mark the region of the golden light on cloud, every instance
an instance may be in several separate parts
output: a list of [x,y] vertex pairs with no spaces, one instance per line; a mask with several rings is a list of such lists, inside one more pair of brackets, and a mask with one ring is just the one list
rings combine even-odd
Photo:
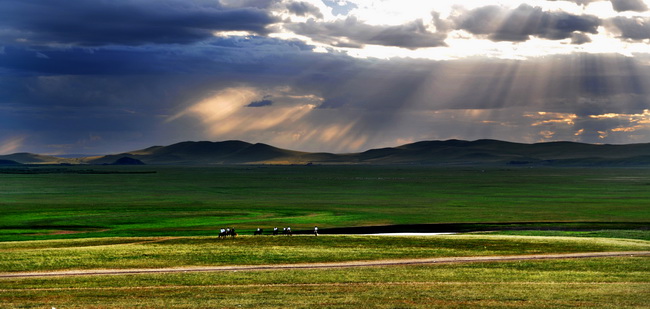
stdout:
[[15,136],[3,141],[0,145],[0,154],[8,154],[13,153],[17,150],[22,146],[24,141],[27,138],[24,136]]
[[271,111],[263,110],[252,110],[245,108],[240,109],[226,118],[212,119],[206,123],[209,127],[209,132],[216,136],[220,136],[235,133],[245,133],[253,131],[261,131],[271,129],[281,124],[285,124],[289,122],[294,122],[299,120],[316,107],[312,105],[299,106],[275,108]]
[[[280,87],[268,90],[264,90],[251,87],[233,87],[215,93],[211,96],[192,105],[180,113],[169,118],[168,122],[187,116],[198,118],[205,129],[205,135],[213,139],[237,139],[253,142],[261,140],[279,147],[291,147],[292,149],[319,148],[323,145],[328,145],[328,149],[339,151],[348,151],[357,150],[367,142],[369,137],[355,130],[355,121],[345,117],[330,118],[332,110],[318,110],[317,106],[322,103],[323,99],[315,94],[294,93],[290,87]],[[329,123],[318,123],[319,113],[326,118]]]
[[573,125],[575,124],[575,120],[578,116],[572,113],[565,113],[543,112],[537,112],[535,113],[525,113],[524,116],[525,117],[533,119],[538,120],[530,125],[533,126],[537,126],[557,124]]
[[216,92],[212,95],[188,107],[183,111],[169,118],[167,122],[186,117],[198,118],[206,136],[214,140],[235,139],[251,142],[262,141],[276,146],[300,150],[327,149],[329,151],[343,152],[360,150],[369,140],[369,135],[358,130],[357,124],[359,115],[342,114],[336,110],[316,108],[323,102],[323,98],[309,93],[297,93],[290,87],[278,87],[271,89],[262,89],[251,87],[233,87]]
[[241,87],[237,88],[229,88],[219,91],[214,95],[199,102],[180,114],[192,114],[200,118],[207,123],[211,123],[225,119],[237,112],[246,105],[254,101],[254,100],[260,96],[254,88]]
[[592,115],[588,116],[591,118],[598,119],[606,119],[619,118],[623,116],[621,114],[611,113],[605,113],[607,114],[596,115]]
[[552,139],[555,134],[555,132],[550,130],[545,130],[540,132],[540,136],[541,134],[543,138],[548,139]]
[[[632,114],[618,114],[610,113],[602,115],[598,115],[592,116],[592,118],[599,119],[618,119],[625,123],[617,127],[610,130],[611,132],[624,133],[630,133],[643,130],[650,130],[650,110],[647,109],[642,112],[644,113]],[[608,134],[604,134],[605,138]]]
[[[644,134],[638,135],[629,134],[635,132],[645,132],[650,131],[650,110],[645,109],[643,112],[634,114],[612,113],[605,113],[601,114],[580,116],[570,113],[539,112],[533,113],[525,113],[524,117],[535,120],[531,123],[531,127],[540,127],[545,128],[538,133],[543,139],[548,140],[555,138],[560,130],[572,130],[573,137],[582,137],[586,135],[590,135],[602,140],[608,139],[613,140],[624,135],[633,139],[638,138],[643,138]],[[564,135],[567,140],[568,135]]]
[[[234,87],[222,90],[207,98],[202,100],[169,119],[171,121],[186,115],[190,115],[199,118],[205,126],[207,131],[214,137],[233,136],[242,135],[252,131],[262,131],[272,129],[280,125],[298,121],[316,107],[314,103],[286,104],[277,106],[254,106],[254,102],[261,102],[271,93],[277,96],[282,94],[286,89],[265,92],[251,87]],[[305,96],[312,101],[319,99],[314,96]],[[292,99],[304,97],[293,95]],[[267,104],[272,105],[270,99]]]
[[589,117],[593,119],[617,119],[626,120],[632,123],[641,123],[650,124],[650,110],[646,109],[642,113],[632,114],[607,113],[598,115],[590,115]]
[[356,123],[353,121],[348,123],[334,124],[329,124],[318,126],[311,126],[305,125],[301,131],[294,136],[294,141],[301,143],[307,143],[312,142],[321,143],[325,145],[329,145],[330,149],[337,152],[344,151],[352,151],[360,149],[368,140],[369,137],[365,134],[355,132]]
[[611,131],[616,132],[633,132],[638,130],[644,128],[644,126],[636,125],[638,126],[628,127],[622,127],[611,129]]
[[598,135],[599,133],[599,138],[602,139],[603,139],[607,138],[609,134],[608,133],[607,131],[597,131]]
[[640,116],[638,118],[636,121],[637,123],[644,124],[649,124],[650,126],[650,109],[645,109],[643,113],[638,115]]

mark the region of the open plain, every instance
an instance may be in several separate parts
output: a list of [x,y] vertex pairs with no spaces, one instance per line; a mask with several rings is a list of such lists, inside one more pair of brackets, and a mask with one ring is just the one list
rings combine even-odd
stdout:
[[220,228],[235,227],[240,234],[251,234],[258,226],[270,234],[270,228],[291,226],[294,232],[310,232],[316,224],[324,234],[332,228],[371,226],[434,224],[469,224],[463,230],[506,229],[489,224],[506,224],[513,228],[525,223],[526,229],[611,230],[635,230],[646,228],[650,218],[650,176],[646,168],[517,168],[397,166],[292,166],[240,165],[200,167],[146,166],[34,166],[27,168],[3,168],[0,198],[3,210],[0,216],[0,241],[119,236],[215,236]]
[[[0,223],[0,303],[7,308],[141,308],[168,307],[185,308],[360,307],[395,308],[542,307],[641,308],[649,306],[650,272],[647,253],[650,249],[650,207],[650,177],[645,169],[525,168],[394,166],[256,166],[173,167],[169,166],[32,166],[19,170],[3,169]],[[341,231],[383,231],[392,227],[414,232],[440,231],[445,227],[461,234],[429,236],[395,236],[339,235]],[[511,257],[558,254],[598,254],[590,257],[530,260]],[[270,228],[292,226],[295,236],[270,236]],[[221,227],[235,227],[240,235],[234,239],[216,237]],[[465,259],[469,262],[408,264],[408,260]],[[204,270],[152,273],[149,269]],[[331,268],[299,268],[295,266],[330,264]],[[309,235],[314,225],[320,226],[321,236]],[[251,236],[257,227],[265,228],[264,236]],[[74,276],[57,276],[58,272],[83,272]],[[20,276],[34,272],[51,274],[47,276]],[[111,270],[121,274],[98,276]],[[226,267],[233,271],[214,271]]]

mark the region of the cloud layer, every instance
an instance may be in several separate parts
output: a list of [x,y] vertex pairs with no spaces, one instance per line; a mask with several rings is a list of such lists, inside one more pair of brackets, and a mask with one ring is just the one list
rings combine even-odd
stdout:
[[555,140],[619,143],[650,142],[650,51],[650,14],[645,0],[520,1],[511,5],[487,5],[481,1],[423,3],[419,1],[183,1],[179,0],[63,1],[8,0],[0,3],[0,142],[2,151],[30,151],[44,153],[101,153],[123,151],[186,140],[208,139],[213,140],[240,139],[252,142],[263,142],[299,150],[348,152],[426,139],[467,139],[490,138],[524,142]]
[[359,21],[357,18],[351,17],[344,20],[339,20],[331,22],[317,22],[313,18],[304,23],[293,24],[287,25],[287,29],[294,31],[296,34],[308,36],[318,42],[325,43],[332,46],[361,48],[367,44],[401,47],[411,49],[426,47],[436,47],[445,45],[444,40],[447,34],[443,33],[428,32],[422,20],[417,20],[401,25],[369,25]]
[[594,16],[586,15],[581,16],[560,12],[546,12],[537,7],[524,4],[514,9],[508,9],[497,6],[486,6],[470,11],[461,18],[458,23],[459,29],[466,30],[474,34],[486,35],[493,41],[512,41],[516,42],[527,41],[533,36],[553,40],[560,40],[570,38],[576,33],[587,33],[596,34],[601,23],[600,19]]
[[4,40],[15,40],[33,45],[69,44],[79,46],[164,44],[176,43],[185,44],[200,41],[210,37],[214,31],[225,31],[242,30],[262,34],[267,34],[266,27],[277,20],[270,13],[256,8],[228,8],[214,1],[189,1],[171,0],[153,1],[139,0],[105,1],[68,0],[36,1],[6,0],[0,7],[0,26],[4,27],[3,36]]

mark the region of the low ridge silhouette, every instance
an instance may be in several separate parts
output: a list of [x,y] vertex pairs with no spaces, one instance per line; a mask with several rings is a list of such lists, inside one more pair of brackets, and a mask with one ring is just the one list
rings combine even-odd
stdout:
[[202,141],[198,142],[187,141],[165,146],[155,146],[139,150],[111,155],[69,159],[24,153],[0,156],[1,160],[10,160],[25,164],[59,163],[110,164],[122,158],[128,158],[148,164],[181,165],[244,164],[368,164],[387,165],[400,164],[423,165],[499,165],[522,166],[650,166],[650,144],[605,145],[568,142],[552,142],[529,144],[490,140],[465,141],[461,140],[431,141],[424,141],[393,147],[373,149],[357,153],[338,154],[332,153],[313,153],[284,149],[261,143],[253,144],[241,141],[232,140],[219,142]]

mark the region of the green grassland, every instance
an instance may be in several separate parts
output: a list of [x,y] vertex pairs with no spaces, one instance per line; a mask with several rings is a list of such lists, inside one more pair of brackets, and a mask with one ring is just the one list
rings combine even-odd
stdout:
[[389,259],[464,256],[485,256],[554,253],[598,252],[609,251],[650,251],[650,241],[598,238],[540,237],[477,235],[441,235],[433,237],[339,236],[324,235],[318,237],[304,236],[242,236],[235,239],[219,239],[215,237],[108,238],[8,242],[0,242],[0,272],[65,270],[74,269],[116,269],[197,266],[286,264]]
[[[144,166],[136,167],[95,166],[29,167],[30,171],[0,173],[0,272],[43,271],[82,269],[276,264],[431,257],[650,250],[650,174],[647,169],[499,168],[399,166],[239,166],[189,167]],[[606,308],[650,308],[650,265],[648,257],[611,258],[329,269],[187,273],[0,279],[0,308],[315,308],[564,308],[575,307]],[[241,234],[251,234],[256,227],[290,226],[295,230],[310,230],[315,224],[325,231],[329,228],[405,224],[474,224],[479,227],[524,222],[535,231],[498,231],[523,236],[471,234],[421,237],[343,236],[241,236],[234,239],[217,239],[217,229],[233,225]]]
[[[621,230],[628,223],[645,226],[650,222],[650,174],[647,169],[618,168],[606,169],[571,168],[498,168],[403,166],[246,166],[168,167],[164,166],[120,167],[103,166],[81,167],[56,167],[63,172],[20,174],[0,174],[0,241],[64,238],[154,236],[189,236],[214,235],[220,227],[234,226],[245,235],[257,227],[290,226],[295,230],[311,229],[315,224],[322,228],[401,224],[526,222],[581,222],[622,223]],[[30,167],[37,172],[40,167]]]
[[316,270],[264,271],[127,275],[97,277],[93,276],[11,279],[1,279],[0,300],[3,308],[268,308],[577,308],[646,308],[650,306],[650,262],[648,257],[626,257],[571,260],[428,265]]
[[611,238],[634,239],[650,241],[650,230],[598,230],[576,231],[565,231],[557,230],[553,231],[543,230],[526,230],[522,231],[500,231],[478,232],[473,234],[502,235],[509,235],[532,236],[552,236],[575,237],[594,237]]
[[[574,307],[605,308],[643,308],[650,305],[647,294],[650,290],[650,257],[636,257],[541,261],[495,262],[333,269],[248,271],[25,278],[0,278],[0,303],[2,308],[228,308],[459,308],[565,308]],[[639,240],[592,238],[473,235],[419,236],[296,236],[267,237],[245,236],[234,239],[217,239],[213,237],[178,237],[104,238],[6,242],[0,243],[0,272],[117,268],[121,269],[216,265],[269,264],[454,256],[472,256],[634,250],[650,250],[650,242]]]

